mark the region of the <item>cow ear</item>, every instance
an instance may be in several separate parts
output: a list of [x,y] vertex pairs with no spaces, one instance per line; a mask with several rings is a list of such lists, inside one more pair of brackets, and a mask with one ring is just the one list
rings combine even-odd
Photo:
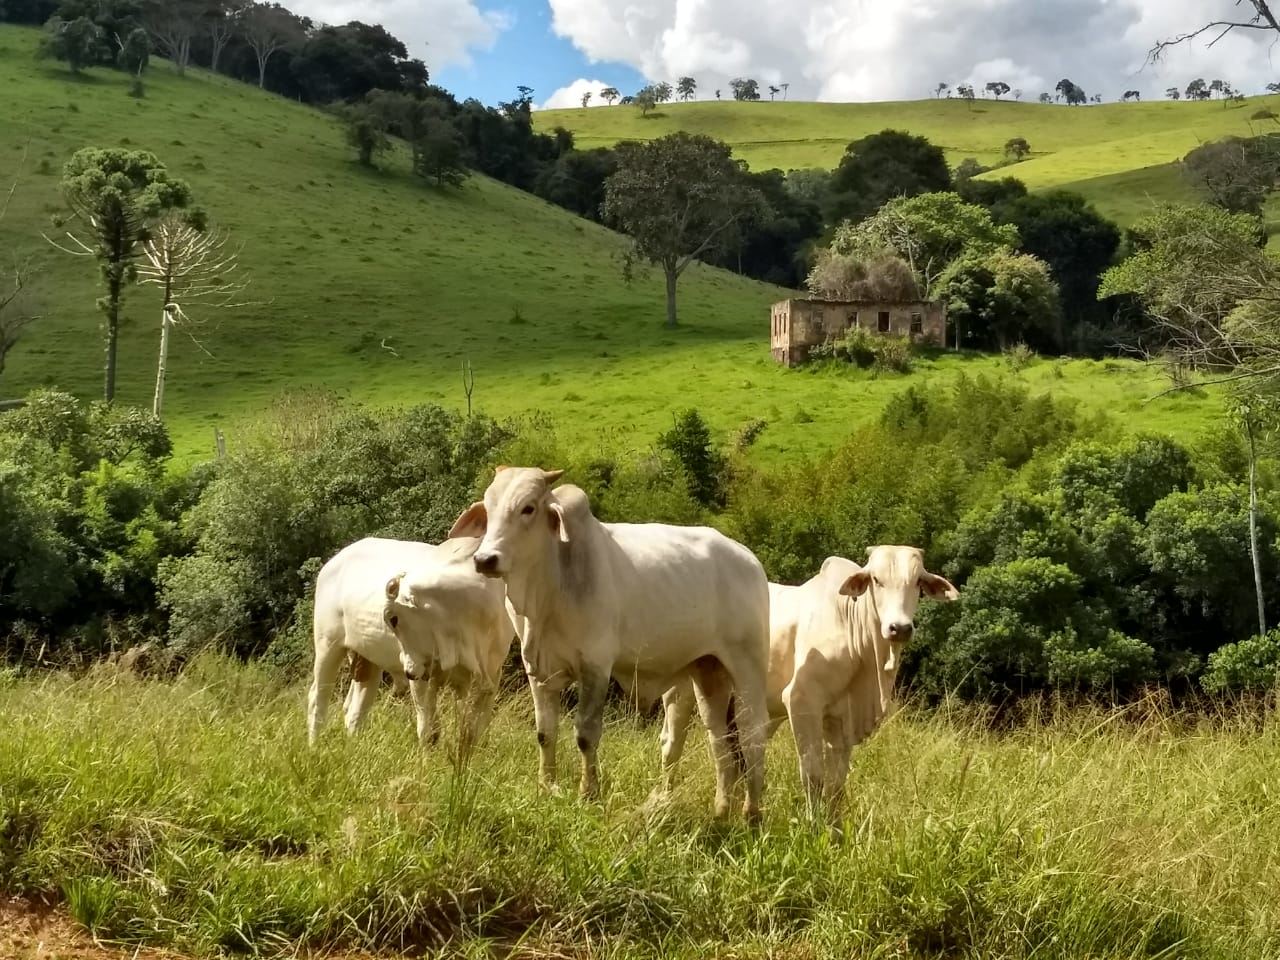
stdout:
[[959,596],[957,588],[945,578],[927,571],[921,574],[919,582],[922,592],[931,599],[941,601],[955,601]]
[[566,525],[564,509],[562,505],[558,503],[553,502],[548,505],[548,516],[552,529],[558,533],[558,539],[563,543],[570,543],[570,537]]
[[542,472],[544,481],[549,485],[559,480],[563,475],[565,471],[561,469],[557,470],[545,470]]
[[406,574],[402,572],[389,579],[385,587],[385,596],[388,601],[395,601],[399,596],[400,588],[402,579]]
[[484,537],[487,525],[487,514],[483,501],[477,501],[465,510],[455,522],[449,533],[449,538],[464,537]]
[[495,469],[495,476],[506,470],[511,469],[510,465],[502,464],[498,464]]
[[845,579],[838,592],[842,595],[856,597],[864,593],[869,588],[871,576],[867,570],[860,570]]

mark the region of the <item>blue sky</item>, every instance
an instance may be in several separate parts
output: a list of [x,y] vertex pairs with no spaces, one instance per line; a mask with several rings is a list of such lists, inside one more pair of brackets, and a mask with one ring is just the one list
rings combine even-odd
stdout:
[[642,75],[632,67],[616,63],[593,63],[567,39],[556,35],[552,29],[552,16],[547,0],[511,0],[495,10],[510,18],[510,26],[501,32],[492,50],[472,50],[472,65],[453,65],[433,72],[432,80],[446,87],[460,98],[474,97],[490,105],[516,96],[516,87],[522,84],[533,88],[535,102],[541,103],[556,90],[579,78],[589,78],[616,87],[625,92],[633,92],[644,85]]

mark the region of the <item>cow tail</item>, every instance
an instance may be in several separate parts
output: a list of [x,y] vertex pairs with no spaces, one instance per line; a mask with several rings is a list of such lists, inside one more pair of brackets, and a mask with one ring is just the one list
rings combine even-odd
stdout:
[[736,697],[730,697],[727,716],[727,739],[737,774],[740,780],[746,776],[746,761],[741,747],[740,732],[736,720]]

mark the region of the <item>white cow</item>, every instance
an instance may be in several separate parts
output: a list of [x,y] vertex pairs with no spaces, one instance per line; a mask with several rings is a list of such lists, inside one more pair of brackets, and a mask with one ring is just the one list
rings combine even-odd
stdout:
[[434,548],[429,562],[416,564],[386,581],[384,619],[397,640],[401,665],[408,680],[417,711],[419,739],[437,739],[436,701],[439,688],[446,685],[467,703],[464,720],[460,721],[458,757],[465,760],[483,735],[491,717],[503,666],[516,635],[502,582],[478,574],[473,559],[479,542],[477,538],[451,539]]
[[[943,577],[925,571],[922,550],[903,546],[870,547],[866,567],[839,557],[828,557],[817,575],[795,588],[770,583],[771,629],[768,681],[769,737],[789,717],[799,756],[801,776],[811,810],[825,796],[832,811],[840,805],[852,750],[874,732],[891,707],[893,690],[904,647],[914,634],[914,617],[921,595],[948,602],[959,597],[956,588]],[[663,750],[679,757],[691,712],[692,695],[686,683],[672,688],[664,696]]]
[[768,641],[768,589],[763,567],[749,550],[712,529],[651,524],[606,524],[593,517],[585,492],[571,484],[550,489],[563,471],[501,467],[481,500],[458,518],[451,535],[484,535],[473,561],[478,572],[505,580],[510,605],[525,619],[521,650],[534,697],[542,784],[553,786],[560,691],[570,683],[578,683],[577,742],[582,758],[581,794],[590,798],[599,792],[597,750],[610,675],[640,702],[652,702],[676,682],[691,679],[717,768],[716,814],[727,813],[737,772],[726,734],[729,697],[737,695],[737,719],[747,781],[746,816],[758,819],[762,797],[766,661]]
[[[317,578],[313,633],[315,652],[313,679],[308,698],[308,739],[314,743],[321,729],[343,659],[350,657],[352,678],[345,705],[347,730],[354,732],[373,705],[384,672],[390,675],[398,689],[408,685],[399,641],[388,620],[388,589],[391,581],[412,571],[411,580],[448,564],[452,549],[415,542],[367,537],[344,548],[323,566]],[[433,742],[439,737],[434,707],[441,676],[421,684],[413,684],[419,738]],[[513,634],[508,628],[504,652],[509,649]],[[470,571],[472,578],[482,586],[487,582]],[[470,553],[461,562],[469,566]],[[472,552],[477,541],[469,542]]]

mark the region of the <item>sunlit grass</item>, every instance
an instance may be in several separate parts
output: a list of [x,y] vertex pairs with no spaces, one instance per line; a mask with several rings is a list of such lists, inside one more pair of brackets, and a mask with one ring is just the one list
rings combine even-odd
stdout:
[[484,944],[519,945],[529,954],[613,957],[1272,957],[1280,947],[1280,902],[1274,895],[1280,860],[1280,727],[1249,712],[1194,721],[1147,703],[1126,712],[1084,709],[1032,715],[1013,732],[994,734],[966,711],[906,709],[856,754],[842,833],[818,829],[803,820],[792,745],[785,727],[770,746],[766,823],[760,835],[710,820],[710,763],[692,740],[675,800],[664,816],[646,817],[640,808],[657,775],[656,727],[613,713],[601,752],[607,779],[603,804],[585,805],[570,796],[577,767],[570,734],[561,735],[563,797],[539,794],[530,706],[523,690],[507,699],[470,774],[457,776],[444,750],[422,753],[414,742],[407,703],[384,700],[355,740],[332,728],[315,751],[305,749],[302,689],[252,668],[208,658],[175,682],[11,678],[0,691],[0,838],[0,888],[15,893],[55,892],[101,938],[168,943],[203,956],[224,950],[286,956],[299,947],[442,948],[484,956]]

